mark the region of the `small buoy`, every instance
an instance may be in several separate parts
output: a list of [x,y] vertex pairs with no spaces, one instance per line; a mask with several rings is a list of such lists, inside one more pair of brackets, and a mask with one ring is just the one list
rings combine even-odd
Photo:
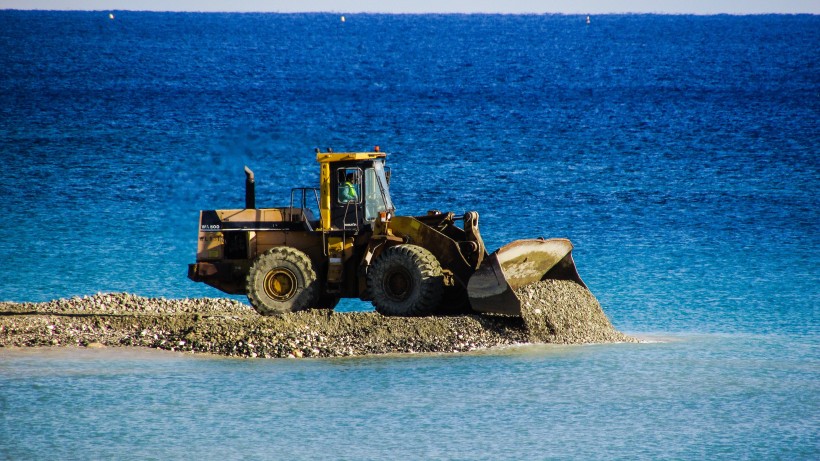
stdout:
[[109,17],[112,21],[113,20],[115,16],[113,15],[115,14],[111,13],[110,12]]
[[345,16],[341,16],[341,22],[345,22]]
[[591,16],[587,15],[586,20],[586,24],[590,24],[590,17]]

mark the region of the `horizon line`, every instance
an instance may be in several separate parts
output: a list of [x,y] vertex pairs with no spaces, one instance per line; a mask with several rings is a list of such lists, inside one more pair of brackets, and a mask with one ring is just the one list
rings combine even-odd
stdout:
[[261,14],[339,14],[348,15],[363,14],[386,15],[493,15],[516,16],[541,15],[587,16],[626,15],[693,16],[747,16],[780,15],[789,16],[804,15],[815,16],[819,13],[805,12],[784,12],[780,11],[762,12],[702,12],[624,11],[590,12],[567,12],[521,11],[517,12],[483,11],[368,11],[333,10],[278,11],[274,10],[232,10],[210,9],[197,10],[189,9],[170,9],[166,10],[152,9],[138,9],[124,8],[102,9],[16,8],[0,8],[0,11],[32,11],[55,12],[129,12],[142,13],[146,12],[161,13],[206,13]]

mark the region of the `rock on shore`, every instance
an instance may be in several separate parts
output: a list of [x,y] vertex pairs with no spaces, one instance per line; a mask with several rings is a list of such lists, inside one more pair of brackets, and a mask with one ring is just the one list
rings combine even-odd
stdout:
[[[614,330],[592,294],[573,283],[578,289],[559,284],[539,282],[538,287],[524,293],[528,303],[523,318],[492,315],[471,315],[436,317],[386,317],[374,312],[337,313],[330,311],[312,310],[271,317],[260,316],[250,306],[233,300],[216,298],[180,299],[148,298],[122,293],[60,299],[42,303],[0,303],[0,347],[11,346],[134,346],[248,357],[326,357],[409,352],[458,352],[531,342],[583,343],[634,340]],[[589,313],[574,312],[586,309]]]

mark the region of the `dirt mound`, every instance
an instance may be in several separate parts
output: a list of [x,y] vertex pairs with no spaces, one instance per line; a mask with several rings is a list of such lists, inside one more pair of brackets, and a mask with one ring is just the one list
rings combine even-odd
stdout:
[[249,306],[229,299],[179,299],[147,298],[125,293],[115,293],[55,300],[43,303],[0,303],[0,346],[30,347],[35,346],[134,346],[248,357],[325,357],[391,353],[434,352],[459,352],[527,342],[521,319],[505,317],[490,318],[478,315],[443,317],[386,317],[374,312],[335,313],[331,311],[311,310],[270,317],[260,316]]
[[458,352],[531,342],[579,343],[632,340],[614,330],[595,299],[589,292],[571,282],[550,283],[540,282],[518,293],[525,300],[524,318],[495,315],[475,315],[412,317],[387,317],[375,312],[336,313],[331,311],[311,310],[270,317],[259,316],[250,306],[232,300],[215,298],[187,299],[148,298],[122,293],[60,299],[43,303],[0,303],[0,346],[134,346],[248,357],[326,357],[392,353],[433,352]]

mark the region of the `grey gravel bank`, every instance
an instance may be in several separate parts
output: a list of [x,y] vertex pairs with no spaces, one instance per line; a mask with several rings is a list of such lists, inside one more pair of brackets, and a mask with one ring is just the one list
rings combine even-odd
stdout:
[[230,299],[212,298],[182,299],[147,298],[125,293],[106,294],[55,300],[43,303],[0,303],[0,347],[73,346],[97,347],[110,346],[133,346],[244,357],[329,357],[392,353],[435,352],[462,352],[501,346],[534,342],[545,343],[565,343],[633,342],[637,340],[617,332],[611,325],[594,296],[573,282],[549,280],[537,283],[517,291],[524,304],[522,318],[493,315],[436,316],[432,317],[386,317],[374,312],[339,313],[323,310],[309,310],[273,317],[260,316],[250,306]]

